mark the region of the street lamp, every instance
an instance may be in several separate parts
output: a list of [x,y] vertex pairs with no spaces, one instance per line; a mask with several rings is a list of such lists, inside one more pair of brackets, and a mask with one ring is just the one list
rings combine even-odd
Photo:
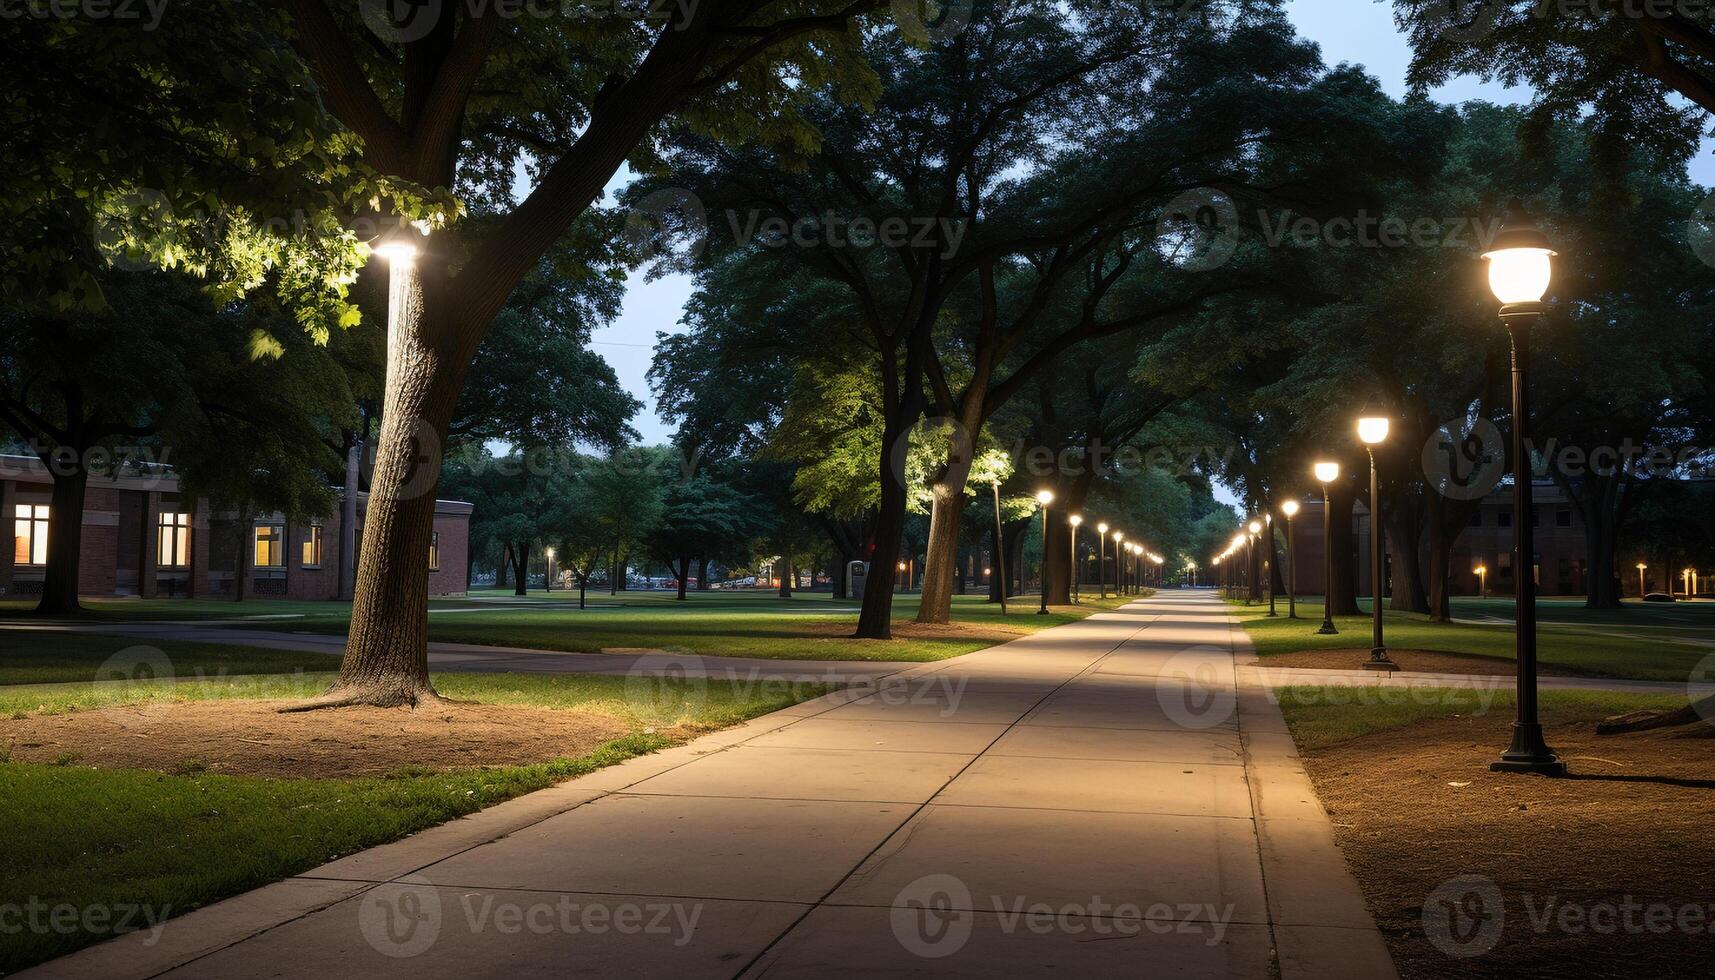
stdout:
[[1037,493],[1036,498],[1040,506],[1042,521],[1042,562],[1040,587],[1041,599],[1038,615],[1045,615],[1049,613],[1047,600],[1049,584],[1048,567],[1048,507],[1054,498],[1054,493],[1045,489]]
[[1099,539],[1098,563],[1100,580],[1101,598],[1105,599],[1107,595],[1107,588],[1105,556],[1105,546],[1109,530],[1109,525],[1104,522],[1097,524]]
[[1297,500],[1286,500],[1281,507],[1286,523],[1286,536],[1287,540],[1286,557],[1288,568],[1289,610],[1289,619],[1296,619],[1296,561],[1295,536],[1293,518],[1298,514],[1301,506]]
[[1486,600],[1486,575],[1488,570],[1485,564],[1479,564],[1473,571],[1479,576],[1480,590],[1480,599]]
[[1070,598],[1073,603],[1077,603],[1079,579],[1076,552],[1077,532],[1083,521],[1082,515],[1073,514],[1067,518],[1071,529],[1069,554],[1071,581]]
[[1332,520],[1330,485],[1340,477],[1340,466],[1337,462],[1323,461],[1313,464],[1313,475],[1323,485],[1324,505],[1324,542],[1325,564],[1324,605],[1325,614],[1323,623],[1317,631],[1318,635],[1337,635],[1338,631],[1332,619],[1332,607],[1334,603],[1333,583],[1334,573]]
[[1125,535],[1124,531],[1115,530],[1112,535],[1115,546],[1115,595],[1123,595],[1123,581],[1121,575],[1123,542]]
[[1636,568],[1639,574],[1640,594],[1640,599],[1646,598],[1647,594],[1646,576],[1647,564],[1643,562],[1638,562]]
[[1389,437],[1390,421],[1377,398],[1373,394],[1364,407],[1357,422],[1357,429],[1360,440],[1365,444],[1370,459],[1370,518],[1373,644],[1370,658],[1364,666],[1371,670],[1394,671],[1399,668],[1388,656],[1384,641],[1382,604],[1383,584],[1383,535],[1381,521],[1381,504],[1379,490],[1379,477],[1374,448]]
[[1255,580],[1258,574],[1256,554],[1256,542],[1262,529],[1260,522],[1253,520],[1247,524],[1247,545],[1245,575],[1246,579],[1246,605],[1252,604],[1257,591]]
[[1529,416],[1527,397],[1531,330],[1547,309],[1542,301],[1552,279],[1553,248],[1517,198],[1509,205],[1509,216],[1486,254],[1490,288],[1501,304],[1499,315],[1509,334],[1512,348],[1512,403],[1511,450],[1513,469],[1513,566],[1516,571],[1515,605],[1518,712],[1511,745],[1490,768],[1495,771],[1565,774],[1566,766],[1544,742],[1538,713],[1532,483],[1525,449]]
[[544,592],[552,592],[552,565],[556,550],[552,547],[547,547],[544,552],[545,558],[545,581]]

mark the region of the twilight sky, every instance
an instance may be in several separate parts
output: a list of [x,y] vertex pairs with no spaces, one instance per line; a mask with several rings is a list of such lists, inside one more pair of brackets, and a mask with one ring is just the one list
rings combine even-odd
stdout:
[[[1363,64],[1393,96],[1402,96],[1410,52],[1404,36],[1394,27],[1391,0],[1287,0],[1288,11],[1300,34],[1321,44],[1324,61],[1331,65],[1346,62]],[[595,349],[614,367],[623,385],[647,405],[633,422],[647,444],[667,441],[673,431],[654,414],[654,400],[645,381],[657,331],[682,332],[678,321],[692,286],[688,277],[674,276],[646,284],[639,275],[632,280],[621,315],[610,325],[594,333]],[[1456,80],[1434,93],[1439,100],[1454,103],[1478,98],[1497,103],[1527,102],[1528,93],[1466,78]],[[1693,164],[1693,175],[1704,185],[1715,183],[1715,160],[1707,151]],[[609,190],[620,188],[629,178],[623,170]]]

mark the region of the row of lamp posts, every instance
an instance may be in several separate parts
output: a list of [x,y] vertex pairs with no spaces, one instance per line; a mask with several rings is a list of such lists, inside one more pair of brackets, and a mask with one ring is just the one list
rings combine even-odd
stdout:
[[[1125,541],[1125,532],[1112,528],[1105,522],[1097,523],[1101,596],[1105,599],[1108,592],[1107,569],[1107,548],[1110,538],[1113,542],[1116,567],[1115,593],[1122,594],[1142,588],[1147,584],[1152,566],[1158,584],[1165,559],[1139,543]],[[1053,492],[1045,489],[1036,495],[1042,518],[1042,540],[1043,568],[1041,598],[1038,614],[1045,615],[1049,612],[1047,600],[1048,590],[1047,567],[1049,507],[1055,498]],[[1077,603],[1080,593],[1079,565],[1077,559],[1077,534],[1085,519],[1081,514],[1071,514],[1066,518],[1070,529],[1069,598]]]
[[[1494,771],[1564,775],[1567,767],[1544,742],[1538,707],[1532,486],[1526,453],[1528,420],[1528,375],[1531,333],[1547,311],[1543,299],[1552,280],[1554,249],[1517,199],[1490,250],[1481,257],[1487,261],[1490,288],[1501,304],[1499,314],[1511,341],[1512,408],[1511,455],[1513,474],[1512,566],[1519,570],[1515,595],[1515,647],[1517,671],[1517,712],[1511,744],[1491,766]],[[1374,449],[1389,438],[1390,421],[1378,399],[1371,397],[1357,420],[1357,433],[1370,459],[1372,649],[1364,668],[1391,672],[1398,668],[1386,649],[1381,601],[1383,570],[1379,485]],[[1323,488],[1325,549],[1325,593],[1331,593],[1334,572],[1330,488],[1340,477],[1340,464],[1323,460],[1313,465],[1313,475]],[[1263,524],[1253,519],[1214,562],[1227,567],[1227,583],[1236,583],[1242,577],[1232,569],[1234,555],[1246,550],[1244,579],[1248,585],[1253,547]],[[1280,507],[1287,526],[1289,618],[1296,618],[1292,522],[1300,507],[1294,499]],[[1335,634],[1331,596],[1325,596],[1323,621],[1317,634]],[[1272,581],[1270,574],[1270,615],[1274,615]],[[1486,595],[1486,566],[1479,569]]]

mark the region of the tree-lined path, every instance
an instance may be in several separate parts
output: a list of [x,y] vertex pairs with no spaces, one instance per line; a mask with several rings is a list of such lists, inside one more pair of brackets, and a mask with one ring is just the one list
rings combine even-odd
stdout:
[[883,683],[811,701],[692,743],[562,784],[166,923],[153,946],[140,934],[43,966],[35,976],[526,975],[544,973],[811,976],[942,971],[1018,975],[1073,969],[1130,974],[1141,964],[1172,975],[1268,977],[1275,957],[1281,976],[1391,976],[1394,971],[1275,706],[1235,671],[1233,619],[1210,593],[1165,594],[966,657],[902,670]]

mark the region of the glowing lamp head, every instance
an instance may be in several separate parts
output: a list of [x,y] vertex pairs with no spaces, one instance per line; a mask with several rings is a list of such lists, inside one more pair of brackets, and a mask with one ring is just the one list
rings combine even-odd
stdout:
[[1157,555],[1152,556],[1152,562],[1159,566],[1163,564],[1164,560],[1163,556]]
[[1071,526],[1075,528],[1081,526],[1084,521],[1081,515],[1074,514],[1069,517],[1068,520]]
[[1041,490],[1036,494],[1036,498],[1040,505],[1046,507],[1054,500],[1054,494],[1048,490]]
[[899,571],[904,571],[906,567],[906,563],[904,561],[900,561],[896,564]]
[[1645,571],[1648,567],[1646,563],[1641,562],[1637,563],[1635,567],[1640,571]]
[[1097,529],[1100,534],[1105,535],[1109,532],[1109,525],[1104,522],[1097,524]]
[[1316,462],[1313,467],[1314,476],[1320,483],[1329,484],[1338,479],[1340,475],[1340,465],[1336,462],[1325,462]]
[[1389,434],[1390,422],[1380,402],[1375,396],[1370,396],[1358,418],[1357,429],[1360,440],[1368,445],[1375,445],[1384,442]]
[[1122,542],[1125,536],[1124,532],[1116,530],[1113,534],[1113,537],[1116,543]]
[[550,547],[545,550],[545,554],[547,558],[552,559],[555,555],[555,548]]
[[1258,534],[1262,531],[1262,525],[1259,521],[1253,520],[1248,523],[1248,532],[1253,535]]
[[420,251],[421,235],[410,225],[403,221],[384,232],[370,244],[371,251],[381,256],[391,264],[410,263],[415,261]]
[[1489,264],[1488,271],[1491,290],[1502,304],[1538,303],[1542,300],[1552,280],[1552,260],[1555,255],[1546,236],[1531,218],[1519,199],[1511,201],[1506,221],[1492,244],[1491,249],[1482,256]]
[[1301,508],[1299,502],[1295,500],[1288,500],[1282,504],[1281,510],[1286,518],[1290,520],[1298,514]]

